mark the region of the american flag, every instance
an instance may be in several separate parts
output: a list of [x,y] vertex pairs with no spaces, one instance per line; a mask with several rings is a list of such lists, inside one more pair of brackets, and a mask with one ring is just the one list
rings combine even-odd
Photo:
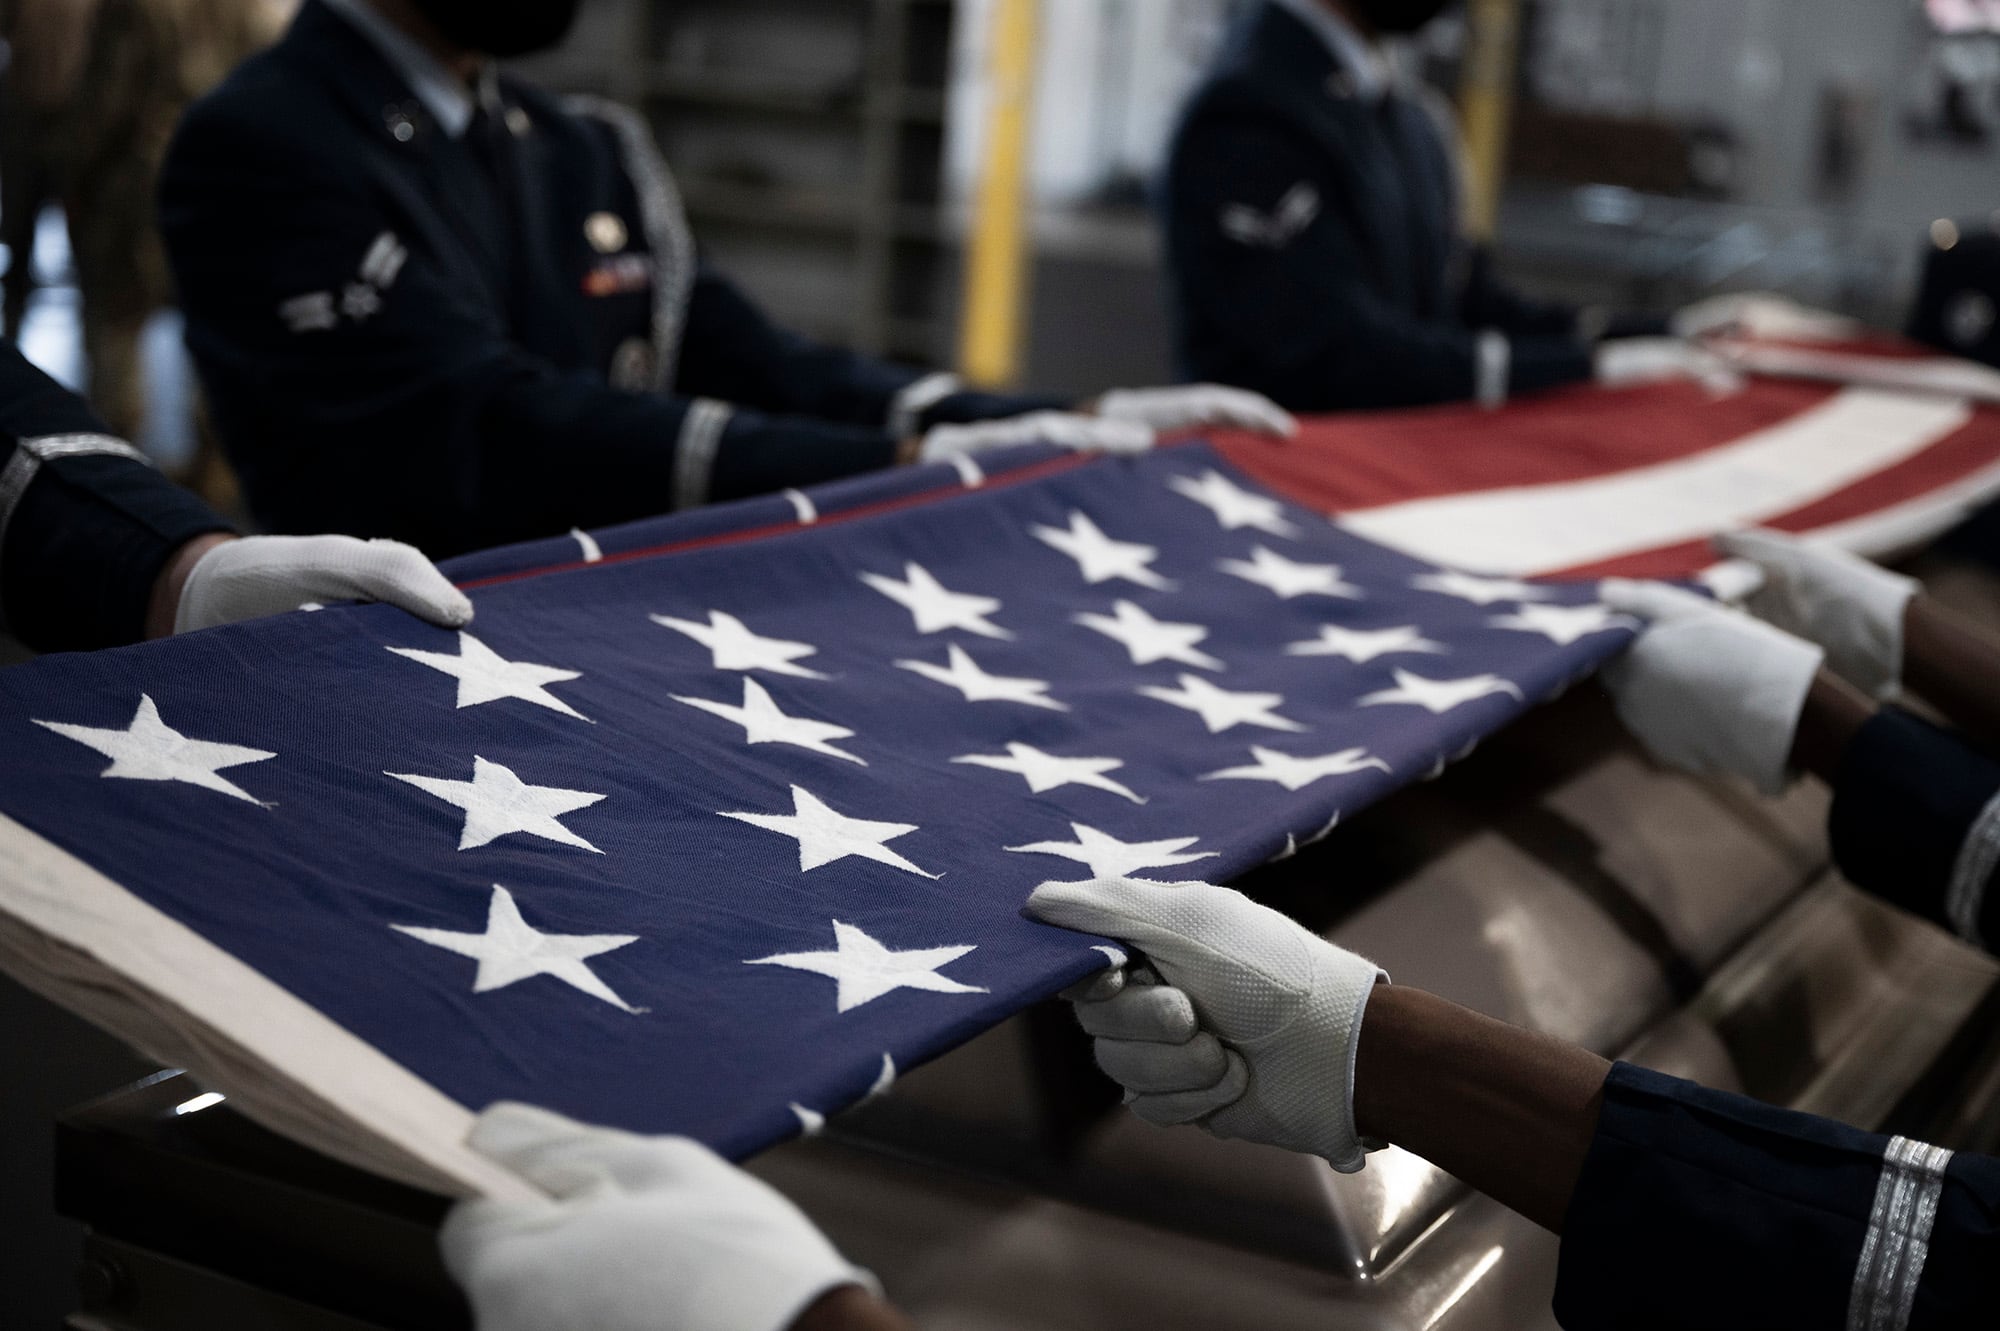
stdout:
[[1222,440],[1224,454],[1252,475],[1341,520],[1349,529],[1429,560],[1506,576],[1691,576],[1714,562],[1707,538],[1719,530],[1755,524],[1825,540],[1875,558],[1920,547],[2000,494],[2000,372],[1878,334],[1837,341],[1734,340],[1721,345],[1733,361],[1757,375],[1724,392],[1685,382],[1610,391],[1584,387],[1522,400],[1497,411],[1458,407],[1322,418],[1310,423],[1296,447],[1278,453],[1250,441]]
[[1262,486],[1213,446],[1194,441],[1135,458],[1086,460],[1033,449],[996,463],[915,469],[467,558],[451,567],[478,607],[468,632],[443,631],[384,606],[332,606],[101,654],[46,658],[0,675],[0,906],[10,938],[25,928],[118,974],[143,995],[153,1047],[189,1060],[245,1103],[323,1145],[361,1133],[408,1176],[464,1190],[491,1182],[457,1144],[474,1109],[513,1097],[631,1130],[687,1132],[736,1157],[814,1126],[925,1060],[1119,957],[1112,944],[1029,922],[1019,908],[1038,882],[1098,875],[1223,881],[1326,835],[1341,818],[1442,767],[1624,646],[1633,628],[1596,603],[1591,583],[1545,584],[1450,570],[1387,549]]

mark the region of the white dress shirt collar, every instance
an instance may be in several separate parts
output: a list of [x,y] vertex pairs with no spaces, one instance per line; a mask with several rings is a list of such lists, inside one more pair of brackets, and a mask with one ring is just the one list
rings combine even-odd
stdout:
[[1321,0],[1271,0],[1290,13],[1321,39],[1336,63],[1337,73],[1351,95],[1374,101],[1386,96],[1395,82],[1395,69],[1390,56],[1378,45],[1363,37],[1350,23]]
[[[407,34],[395,27],[363,0],[321,0],[327,7],[347,21],[381,53],[410,88],[411,92],[449,138],[463,137],[474,115],[476,104],[473,90]],[[479,75],[478,99],[490,105],[498,97],[492,62],[485,63]]]

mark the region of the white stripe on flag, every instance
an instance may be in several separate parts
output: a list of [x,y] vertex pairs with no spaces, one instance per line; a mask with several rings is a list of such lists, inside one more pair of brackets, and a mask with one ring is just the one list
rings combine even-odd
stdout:
[[1965,402],[1850,389],[1792,419],[1690,457],[1598,478],[1455,495],[1344,513],[1339,521],[1359,534],[1426,559],[1479,572],[1514,575],[1556,571],[1705,538],[1714,532],[1788,513],[1922,451],[1968,423],[1974,414]]
[[22,825],[0,814],[0,969],[158,1059],[187,1069],[265,1126],[372,1171],[451,1195],[527,1200],[539,1195],[517,1175],[465,1145],[473,1114],[272,980]]

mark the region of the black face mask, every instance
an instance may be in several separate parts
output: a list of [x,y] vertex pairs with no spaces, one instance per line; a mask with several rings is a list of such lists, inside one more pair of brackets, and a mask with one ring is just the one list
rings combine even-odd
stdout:
[[1348,0],[1355,10],[1376,32],[1384,34],[1405,34],[1415,32],[1436,18],[1449,4],[1451,0]]
[[411,0],[415,8],[432,23],[446,40],[471,51],[502,58],[522,56],[551,47],[564,40],[577,15],[580,0]]

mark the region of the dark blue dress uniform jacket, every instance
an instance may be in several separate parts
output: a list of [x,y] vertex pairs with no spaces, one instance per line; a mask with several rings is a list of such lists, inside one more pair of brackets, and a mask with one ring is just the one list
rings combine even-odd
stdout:
[[1607,1080],[1600,1119],[1564,1223],[1554,1310],[1559,1323],[1571,1331],[1964,1331],[1996,1325],[2000,1300],[2000,1160],[1958,1154],[1904,1138],[1880,1136],[1618,1063]]
[[1840,760],[1829,817],[1829,837],[1836,865],[1853,884],[1944,927],[1991,952],[2000,951],[2000,891],[1991,890],[2000,874],[2000,763],[1959,736],[1894,707],[1882,709],[1859,730]]
[[1187,379],[1219,381],[1261,391],[1294,411],[1395,407],[1468,399],[1475,395],[1480,331],[1500,332],[1510,343],[1509,393],[1589,378],[1593,349],[1576,334],[1576,311],[1527,301],[1492,280],[1458,240],[1458,175],[1447,131],[1430,105],[1399,91],[1377,100],[1357,93],[1322,39],[1291,14],[1267,2],[1252,7],[1233,29],[1213,69],[1188,103],[1172,144],[1160,191],[1180,373]]
[[[1846,1127],[1620,1064],[1607,1081],[1600,1122],[1565,1223],[1555,1313],[1568,1330],[1831,1328],[1840,1331],[1935,1331],[2000,1325],[2000,1162]],[[1854,884],[1993,950],[2000,937],[2000,892],[1991,891],[2000,859],[2000,764],[1958,736],[1897,708],[1885,708],[1856,733],[1835,776],[1829,827],[1835,863]]]
[[[697,261],[673,184],[640,120],[608,103],[562,102],[503,76],[462,139],[443,133],[384,55],[344,18],[309,0],[285,37],[189,110],[163,168],[159,215],[187,322],[187,335],[216,425],[258,520],[276,530],[398,537],[436,556],[881,468],[893,460],[892,410],[917,373],[814,344],[775,326],[724,277]],[[902,426],[996,415],[1050,404],[957,393]]]
[[193,495],[161,477],[131,446],[114,436],[78,398],[38,371],[10,344],[0,346],[0,626],[37,651],[85,650],[139,641],[153,583],[173,552],[193,537],[228,526]]

